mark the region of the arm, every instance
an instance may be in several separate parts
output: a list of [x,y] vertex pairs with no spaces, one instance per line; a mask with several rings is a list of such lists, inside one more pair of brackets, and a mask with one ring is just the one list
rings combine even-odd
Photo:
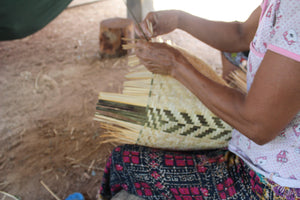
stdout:
[[299,86],[300,80],[300,63],[268,50],[256,75],[250,91],[246,96],[233,89],[220,85],[208,79],[191,67],[183,67],[177,68],[179,71],[174,73],[174,77],[182,83],[194,93],[209,109],[225,121],[249,138],[258,144],[264,144],[275,138],[280,132],[292,119],[300,109],[300,90]]
[[[249,45],[253,38],[257,28],[261,11],[259,6],[250,16],[244,23],[238,22],[219,22],[207,20],[202,18],[191,15],[182,11],[173,10],[169,11],[162,11],[149,13],[145,19],[141,24],[141,27],[148,37],[153,37],[171,32],[175,29],[178,28],[187,32],[200,40],[205,43],[213,47],[222,51],[243,51],[249,49]],[[153,35],[149,30],[147,25],[147,21],[151,22],[153,26]],[[141,35],[138,30],[137,31],[139,35]]]
[[223,22],[211,21],[201,18],[185,13],[181,13],[179,19],[178,28],[179,28],[189,33],[200,40],[213,47],[222,51],[227,51],[234,52],[247,50],[249,49],[249,45],[253,38],[255,34],[258,24],[261,11],[261,7],[257,7],[246,21],[242,23],[240,22]]
[[[148,68],[151,71],[155,73],[168,74],[174,77],[184,85],[198,97],[211,111],[252,140],[258,144],[264,144],[275,138],[286,125],[287,125],[300,109],[300,90],[299,86],[300,80],[300,63],[271,51],[267,52],[263,61],[256,75],[249,93],[245,95],[236,90],[219,84],[207,78],[200,73],[176,50],[164,44],[150,43],[138,43],[137,48],[137,54]],[[159,55],[164,55],[160,59]]]

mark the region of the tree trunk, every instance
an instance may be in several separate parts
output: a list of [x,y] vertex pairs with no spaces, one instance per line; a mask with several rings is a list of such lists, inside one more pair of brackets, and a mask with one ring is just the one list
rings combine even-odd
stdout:
[[119,18],[111,18],[109,19],[103,20],[100,24],[100,37],[99,35],[100,43],[100,57],[102,58],[119,57],[127,54],[127,51],[122,49],[122,45],[126,43],[121,39],[124,38],[129,38],[133,39],[134,37],[134,24],[132,20],[131,19]]

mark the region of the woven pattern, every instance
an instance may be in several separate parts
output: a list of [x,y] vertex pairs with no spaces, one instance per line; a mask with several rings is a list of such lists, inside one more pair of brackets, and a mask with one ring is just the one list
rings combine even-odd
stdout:
[[180,83],[171,77],[159,75],[154,75],[153,77],[151,90],[149,98],[147,114],[147,121],[144,127],[141,131],[140,136],[138,140],[138,144],[155,147],[165,148],[188,149],[195,148],[199,149],[216,148],[226,146],[228,141],[231,137],[231,132],[232,128],[227,124],[208,110],[195,96]]
[[[129,61],[130,73],[125,77],[129,80],[124,83],[123,94],[104,93],[100,93],[97,109],[102,112],[95,114],[95,120],[105,123],[104,128],[109,130],[109,134],[102,136],[106,139],[102,142],[116,142],[136,144],[167,149],[188,150],[221,148],[226,146],[231,137],[231,127],[207,109],[201,101],[178,81],[168,76],[159,75],[150,73],[145,67],[139,64],[139,60],[134,56],[130,56]],[[224,80],[217,76],[212,69],[201,60],[184,52],[186,56],[192,64],[198,67],[199,71],[213,80],[222,84],[225,84]]]

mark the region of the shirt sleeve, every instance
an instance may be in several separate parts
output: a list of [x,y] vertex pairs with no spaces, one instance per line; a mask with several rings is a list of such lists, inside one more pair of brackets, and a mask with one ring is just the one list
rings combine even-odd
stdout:
[[268,2],[268,0],[262,0],[261,5],[260,3],[260,7],[262,8],[263,11],[266,6]]
[[285,56],[300,62],[300,11],[299,13],[300,7],[300,0],[284,0],[282,1],[276,1],[278,2],[275,6],[275,14],[273,23],[273,27],[270,33],[271,41],[269,45],[268,44],[268,49]]

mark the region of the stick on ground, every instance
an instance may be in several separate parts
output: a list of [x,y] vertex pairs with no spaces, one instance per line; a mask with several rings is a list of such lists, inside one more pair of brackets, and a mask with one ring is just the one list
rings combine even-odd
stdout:
[[40,182],[49,193],[57,200],[62,200],[60,198],[55,195],[45,183],[41,180]]

